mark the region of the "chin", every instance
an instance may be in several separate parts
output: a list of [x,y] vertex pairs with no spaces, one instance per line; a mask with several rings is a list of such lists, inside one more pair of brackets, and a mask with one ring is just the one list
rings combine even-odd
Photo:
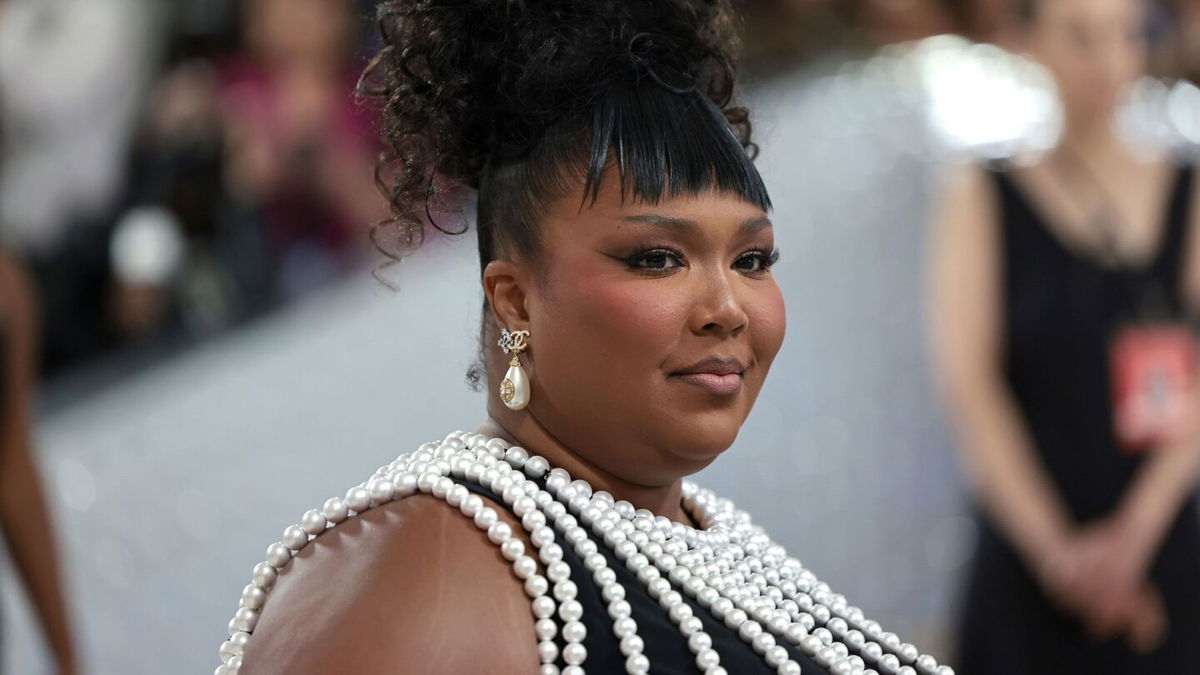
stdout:
[[671,454],[689,463],[698,465],[690,472],[698,471],[706,466],[729,448],[736,439],[745,417],[740,411],[726,409],[700,413],[676,414],[668,416],[671,422],[660,427],[669,431],[663,439],[663,447],[669,448]]

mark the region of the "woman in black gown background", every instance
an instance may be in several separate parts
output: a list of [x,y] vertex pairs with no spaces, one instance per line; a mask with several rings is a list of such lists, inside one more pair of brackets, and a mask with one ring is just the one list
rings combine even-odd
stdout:
[[1194,498],[1200,443],[1193,413],[1174,424],[1169,433],[1136,453],[1127,449],[1114,430],[1113,338],[1150,317],[1179,327],[1200,305],[1200,246],[1195,235],[1194,170],[1164,154],[1126,146],[1113,129],[1121,92],[1144,72],[1144,6],[1137,0],[1043,0],[1025,3],[1024,45],[1054,76],[1064,110],[1064,129],[1059,145],[1031,166],[1001,165],[957,171],[947,182],[934,251],[933,330],[941,376],[979,507],[977,548],[962,605],[957,668],[962,675],[1064,673],[1200,673],[1200,583],[1200,528]]

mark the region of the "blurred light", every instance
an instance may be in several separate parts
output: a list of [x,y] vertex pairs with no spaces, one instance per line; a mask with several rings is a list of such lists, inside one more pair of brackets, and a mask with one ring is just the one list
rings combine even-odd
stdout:
[[931,126],[940,141],[951,151],[965,151],[991,158],[1007,157],[1019,154],[1042,152],[1054,146],[1061,132],[1061,112],[1051,77],[1040,65],[992,45],[976,44],[957,36],[938,36],[918,42],[902,57],[917,74]]
[[1167,95],[1167,115],[1175,129],[1183,139],[1192,144],[1200,144],[1200,88],[1190,82],[1180,80],[1169,91]]
[[166,284],[177,272],[181,264],[184,252],[182,229],[174,214],[160,206],[144,206],[131,209],[117,223],[111,244],[110,253],[114,272],[119,279],[129,284],[158,286]]

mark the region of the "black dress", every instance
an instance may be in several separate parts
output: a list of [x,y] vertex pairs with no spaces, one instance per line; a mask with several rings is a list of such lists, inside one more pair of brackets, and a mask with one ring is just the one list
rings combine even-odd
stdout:
[[[631,605],[632,614],[644,643],[644,653],[650,661],[652,675],[694,675],[699,672],[694,655],[688,649],[686,640],[658,602],[650,596],[645,586],[602,541],[597,549],[604,554],[626,592],[625,598]],[[611,674],[625,673],[625,658],[613,633],[607,605],[583,561],[556,529],[556,539],[571,570],[571,578],[578,586],[577,599],[583,607],[583,622],[587,630],[584,642],[587,652],[585,668],[588,673]],[[703,630],[712,638],[713,648],[719,653],[721,664],[730,675],[775,674],[751,647],[686,593],[681,593],[703,625]],[[826,675],[827,671],[784,640],[779,640],[806,675]],[[500,497],[481,487],[462,481],[456,481],[472,492],[492,500],[511,512],[511,508]],[[536,481],[544,486],[544,478]]]
[[[1185,239],[1189,228],[1193,167],[1181,167],[1167,203],[1161,249],[1147,265],[1137,269],[1105,267],[1067,248],[1000,166],[991,171],[1001,208],[1005,337],[1005,376],[1041,460],[1074,517],[1080,523],[1111,513],[1146,457],[1122,452],[1113,434],[1107,340],[1122,322],[1136,318],[1149,296],[1179,317],[1184,312],[1180,289]],[[1119,637],[1100,644],[1090,640],[1074,618],[1055,609],[994,523],[977,507],[978,534],[977,550],[968,577],[959,638],[958,675],[1143,674],[1200,673],[1200,531],[1194,499],[1184,502],[1148,573],[1161,592],[1167,608],[1169,631],[1165,644],[1149,655],[1134,654]]]

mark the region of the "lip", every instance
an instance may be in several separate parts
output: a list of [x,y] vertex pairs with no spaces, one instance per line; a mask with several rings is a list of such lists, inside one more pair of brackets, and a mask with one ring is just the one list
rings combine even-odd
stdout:
[[734,357],[711,356],[670,374],[670,376],[715,395],[733,395],[741,389],[745,367],[742,361]]

